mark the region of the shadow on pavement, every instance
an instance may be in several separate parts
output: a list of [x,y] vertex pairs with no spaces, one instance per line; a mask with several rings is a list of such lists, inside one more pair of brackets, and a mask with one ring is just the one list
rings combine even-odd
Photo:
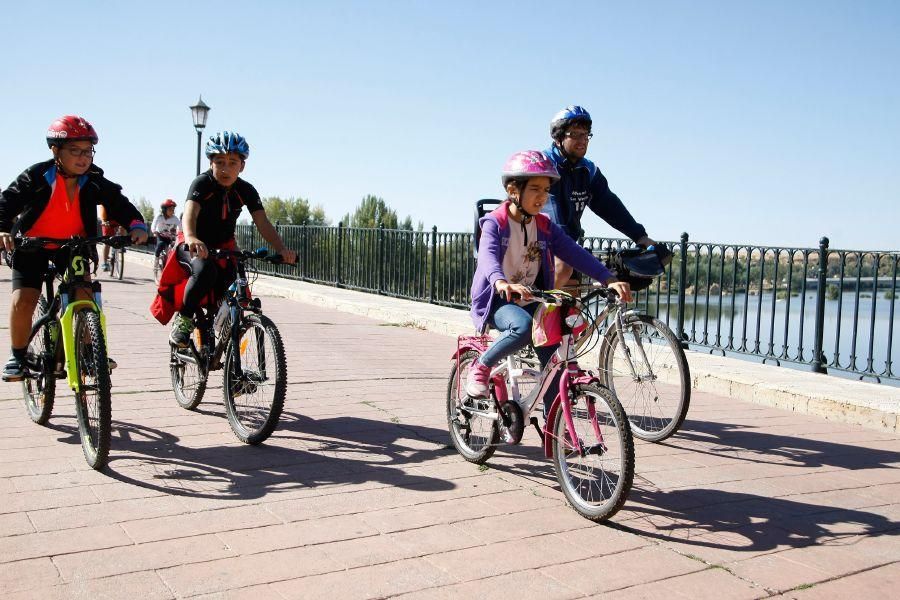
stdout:
[[[827,440],[828,433],[817,434],[824,440],[767,432],[762,428],[710,421],[687,420],[677,434],[662,444],[677,447],[679,441],[696,442],[709,446],[703,449],[691,444],[690,450],[706,454],[719,456],[726,452],[728,457],[737,461],[776,464],[784,466],[811,467],[833,466],[853,470],[876,468],[900,468],[900,452],[872,448]],[[731,453],[740,450],[739,454]]]
[[758,552],[780,548],[802,547],[827,543],[862,535],[872,536],[887,535],[896,536],[900,531],[900,523],[876,513],[797,501],[786,498],[773,498],[744,493],[699,488],[668,491],[633,488],[624,510],[639,516],[623,522],[612,522],[612,526],[628,532],[663,541],[742,552]]
[[[451,454],[445,446],[426,441],[439,436],[441,430],[411,425],[400,425],[362,418],[342,417],[315,420],[291,413],[283,413],[280,425],[268,442],[258,446],[231,444],[192,448],[181,445],[179,437],[160,429],[114,421],[109,465],[104,473],[116,480],[169,494],[210,499],[254,499],[277,493],[318,486],[346,486],[374,483],[433,492],[450,490],[456,487],[453,482],[407,471],[424,463]],[[54,425],[54,429],[67,435],[59,441],[80,445],[77,427]],[[279,438],[300,439],[305,448],[278,446]],[[222,433],[231,434],[227,421],[222,419]]]

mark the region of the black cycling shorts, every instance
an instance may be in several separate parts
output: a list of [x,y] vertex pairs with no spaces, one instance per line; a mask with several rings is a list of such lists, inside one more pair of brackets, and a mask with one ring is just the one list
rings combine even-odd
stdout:
[[[26,251],[15,251],[12,255],[12,290],[27,288],[40,290],[48,267],[48,263],[52,259],[59,272],[63,270],[71,259],[71,249],[56,250],[39,249]],[[84,273],[89,273],[91,264],[87,257],[82,253]]]

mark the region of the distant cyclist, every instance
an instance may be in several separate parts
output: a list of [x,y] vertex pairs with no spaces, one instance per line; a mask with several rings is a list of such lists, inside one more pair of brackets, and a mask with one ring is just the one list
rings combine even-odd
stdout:
[[[607,179],[593,162],[585,158],[589,142],[592,136],[592,120],[589,112],[579,106],[570,106],[556,113],[551,122],[551,136],[553,143],[545,152],[553,161],[561,178],[551,186],[549,199],[543,211],[575,241],[585,235],[581,225],[582,214],[587,207],[614,228],[642,247],[654,246],[656,242],[648,236],[644,226],[636,221],[616,194],[611,191]],[[556,262],[556,286],[560,288],[567,284],[573,273],[573,268],[558,258]]]
[[169,244],[175,241],[177,235],[181,228],[181,221],[174,213],[177,205],[172,199],[168,199],[160,204],[160,214],[155,217],[151,230],[157,239],[155,254],[157,260],[161,253],[169,247]]
[[[244,170],[250,149],[248,143],[240,134],[224,131],[208,138],[205,153],[210,162],[210,169],[196,178],[189,189],[182,221],[184,249],[180,243],[176,250],[175,259],[170,258],[161,277],[158,295],[150,311],[162,322],[167,322],[172,310],[177,310],[170,335],[170,343],[177,347],[187,347],[194,326],[192,318],[204,299],[212,290],[219,297],[235,276],[232,262],[210,259],[208,250],[212,248],[236,249],[235,232],[237,220],[243,207],[247,208],[260,234],[288,264],[296,263],[296,253],[286,247],[278,232],[267,217],[259,195],[254,187],[239,176]],[[178,264],[182,267],[181,273],[171,274]],[[183,295],[175,296],[183,285]]]
[[[101,233],[103,236],[122,235],[125,231],[117,221],[109,217],[106,209],[102,204],[99,208],[99,215],[101,222]],[[108,245],[103,245],[101,270],[108,273],[111,269],[109,258],[111,247]]]
[[[0,193],[0,246],[12,254],[12,298],[9,322],[12,354],[3,369],[2,379],[6,381],[17,381],[23,379],[23,365],[30,334],[33,314],[41,292],[41,284],[51,258],[58,264],[69,263],[67,251],[43,250],[25,253],[14,252],[16,235],[32,237],[69,238],[73,236],[93,237],[97,235],[97,206],[103,206],[113,220],[127,224],[133,242],[139,244],[147,240],[147,228],[140,213],[122,193],[121,187],[105,178],[102,170],[93,163],[98,136],[91,124],[80,116],[66,115],[52,122],[45,137],[52,153],[53,159],[30,166],[7,188]],[[84,278],[90,279],[89,270],[85,269]]]

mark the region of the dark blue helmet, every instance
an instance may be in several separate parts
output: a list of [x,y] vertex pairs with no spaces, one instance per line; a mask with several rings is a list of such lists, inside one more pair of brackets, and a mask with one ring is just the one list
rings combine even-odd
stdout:
[[558,112],[551,120],[551,137],[557,141],[561,134],[564,134],[568,127],[575,122],[583,124],[590,130],[592,123],[591,115],[582,106],[573,105],[565,108]]
[[211,136],[207,142],[205,153],[210,160],[214,155],[232,153],[238,153],[244,161],[248,158],[250,150],[249,145],[243,136],[235,132],[224,131]]

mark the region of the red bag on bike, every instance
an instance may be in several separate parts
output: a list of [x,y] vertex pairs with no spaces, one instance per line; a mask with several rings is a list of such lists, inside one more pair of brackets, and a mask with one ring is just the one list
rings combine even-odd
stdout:
[[[550,346],[558,344],[562,341],[562,307],[558,305],[541,303],[534,315],[532,325],[532,345],[536,347]],[[587,323],[581,316],[578,309],[571,307],[566,316],[567,318],[577,314],[578,318],[572,328],[572,333],[576,336],[585,330]]]
[[[177,256],[178,252],[175,250],[169,253],[164,267],[160,275],[157,294],[151,304],[150,309],[151,315],[164,325],[168,324],[176,312],[180,310],[183,304],[184,291],[191,273],[178,260]],[[232,239],[218,247],[232,250],[237,249],[236,241]],[[185,242],[183,232],[179,232],[176,241],[176,248]],[[215,301],[215,298],[207,298],[204,302]]]

